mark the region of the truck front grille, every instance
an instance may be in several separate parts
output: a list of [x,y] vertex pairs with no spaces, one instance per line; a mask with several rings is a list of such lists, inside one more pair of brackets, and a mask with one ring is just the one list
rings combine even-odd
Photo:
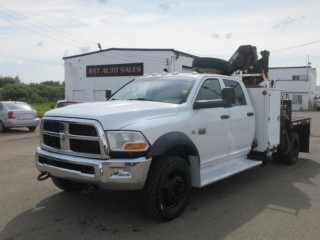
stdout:
[[69,130],[70,134],[76,135],[89,136],[97,136],[97,132],[94,126],[87,125],[75,124],[69,124]]
[[70,139],[70,149],[75,152],[87,153],[94,154],[100,154],[100,149],[99,142],[97,141],[90,141],[84,140]]
[[41,127],[41,146],[50,150],[67,154],[72,155],[88,157],[99,158],[108,158],[107,151],[107,143],[105,137],[104,132],[102,128],[98,122],[91,120],[82,120],[78,119],[68,120],[55,120],[50,118],[48,119],[43,119]]
[[60,149],[60,141],[59,137],[52,136],[44,134],[43,136],[43,140],[44,144],[57,149]]

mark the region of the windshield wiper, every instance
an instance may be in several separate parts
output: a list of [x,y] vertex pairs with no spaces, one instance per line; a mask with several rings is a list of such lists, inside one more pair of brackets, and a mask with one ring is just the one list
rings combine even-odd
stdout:
[[134,100],[147,101],[155,101],[150,99],[144,98],[134,98],[132,99],[126,99],[129,100]]

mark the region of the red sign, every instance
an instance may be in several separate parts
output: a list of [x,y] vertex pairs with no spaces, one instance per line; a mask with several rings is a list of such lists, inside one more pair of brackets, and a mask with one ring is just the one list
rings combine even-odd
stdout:
[[143,67],[143,63],[130,63],[126,64],[122,64],[102,65],[96,65],[86,66],[86,76],[89,77],[104,77],[125,76],[139,76],[143,75],[144,71]]

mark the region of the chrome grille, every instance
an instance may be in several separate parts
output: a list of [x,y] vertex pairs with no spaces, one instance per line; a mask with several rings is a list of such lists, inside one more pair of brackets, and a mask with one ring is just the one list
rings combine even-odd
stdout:
[[100,149],[99,142],[97,141],[79,140],[77,139],[70,139],[70,149],[75,152],[87,153],[94,154],[100,154]]
[[48,117],[42,120],[41,129],[41,146],[52,151],[59,152],[71,155],[98,158],[109,158],[108,153],[107,143],[105,137],[104,132],[100,124],[93,120],[68,119],[54,118],[48,118]]
[[76,135],[91,136],[97,136],[97,132],[94,126],[87,125],[75,124],[69,124],[69,130],[70,134]]

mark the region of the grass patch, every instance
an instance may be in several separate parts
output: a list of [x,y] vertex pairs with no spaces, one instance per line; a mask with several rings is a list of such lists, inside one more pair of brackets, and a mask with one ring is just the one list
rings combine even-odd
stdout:
[[54,108],[55,104],[55,103],[50,102],[48,103],[36,104],[32,104],[32,106],[39,114],[41,118],[45,113],[46,112]]

